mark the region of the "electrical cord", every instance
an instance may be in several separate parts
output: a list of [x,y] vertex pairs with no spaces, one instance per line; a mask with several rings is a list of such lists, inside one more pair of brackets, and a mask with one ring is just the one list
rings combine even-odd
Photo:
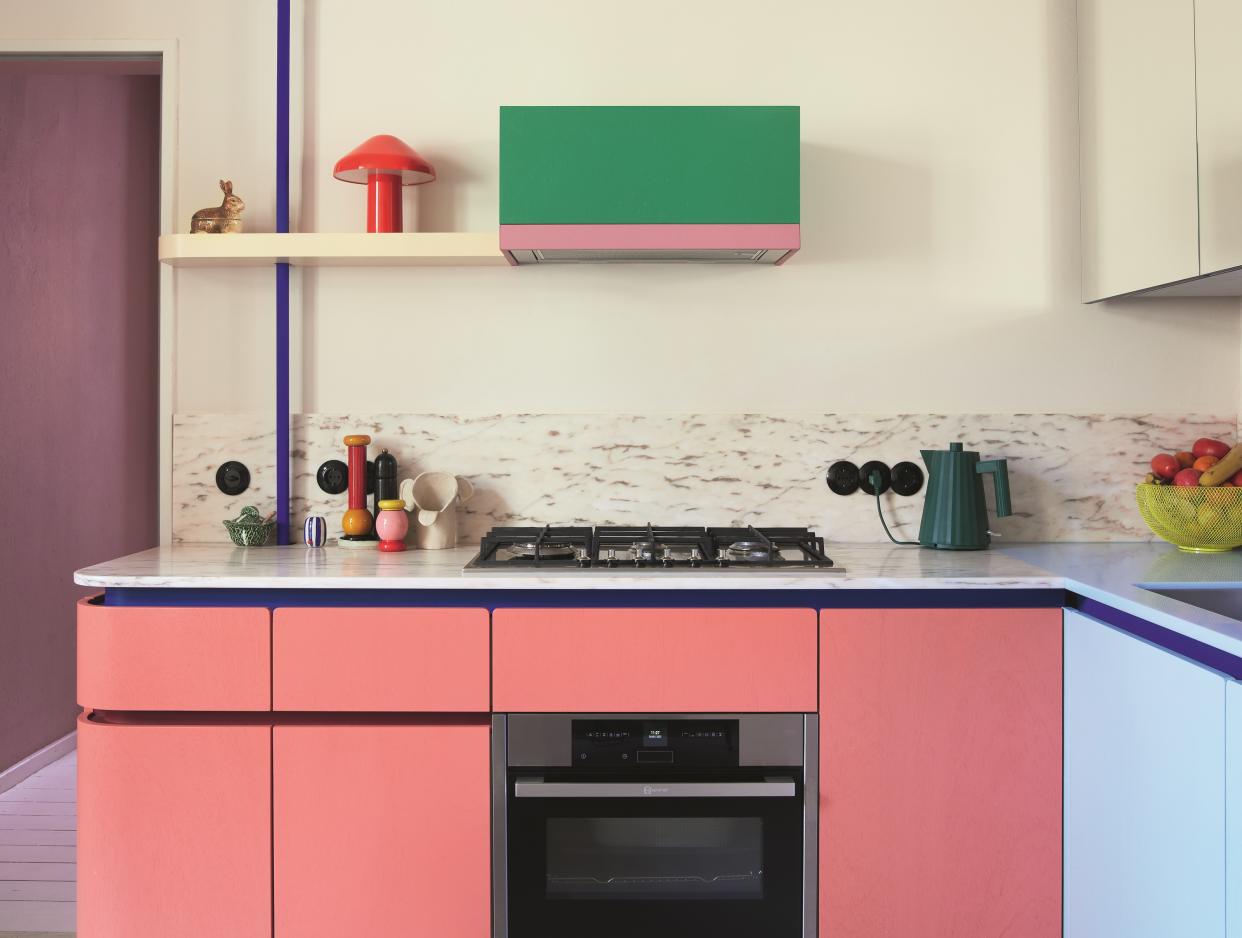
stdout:
[[869,481],[875,494],[878,515],[885,533],[893,544],[904,546],[921,546],[918,541],[898,540],[893,536],[885,520],[882,509],[880,486],[882,478],[878,470],[873,470],[869,476]]

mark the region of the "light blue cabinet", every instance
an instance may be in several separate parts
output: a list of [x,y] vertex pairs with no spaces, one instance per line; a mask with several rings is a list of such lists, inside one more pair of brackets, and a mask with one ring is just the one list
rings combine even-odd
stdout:
[[1242,685],[1235,681],[1229,681],[1226,688],[1226,884],[1227,938],[1242,938]]
[[[1226,938],[1226,686],[1232,683],[1216,672],[1079,613],[1066,610],[1064,644],[1064,938],[1190,938]],[[1235,737],[1242,733],[1242,703],[1233,686],[1229,691]]]

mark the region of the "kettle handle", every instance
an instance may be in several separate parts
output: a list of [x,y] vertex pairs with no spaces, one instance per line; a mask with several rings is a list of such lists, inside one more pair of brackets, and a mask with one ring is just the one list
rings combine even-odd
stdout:
[[1012,511],[1007,463],[1005,459],[981,461],[977,464],[977,472],[981,474],[992,472],[995,490],[995,512],[997,517],[1004,517],[1012,515]]

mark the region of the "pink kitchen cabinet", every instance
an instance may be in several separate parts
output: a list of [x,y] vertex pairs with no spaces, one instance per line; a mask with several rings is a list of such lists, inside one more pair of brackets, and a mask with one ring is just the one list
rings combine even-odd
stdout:
[[1004,935],[1008,938],[1059,938],[1061,931],[1062,630],[1060,609],[822,610],[820,651],[821,805],[821,934],[839,938],[950,938]]
[[275,934],[279,938],[340,938],[347,935],[406,935],[442,938],[487,938],[490,933],[490,728],[485,719],[444,718],[419,724],[359,725],[278,725],[274,731],[273,799],[275,807],[273,847]]
[[200,711],[264,711],[271,708],[271,616],[265,608],[112,607],[83,599],[77,606],[77,703],[89,710]]
[[78,724],[78,802],[77,933],[80,938],[271,938],[271,728],[265,725],[100,724],[82,716]]
[[626,609],[497,609],[493,615],[493,707],[497,711],[583,712],[813,712],[816,708],[816,612],[809,609]]
[[277,711],[315,711],[488,712],[490,699],[489,677],[489,615],[487,609],[347,609],[285,608],[275,610],[273,624],[273,702]]

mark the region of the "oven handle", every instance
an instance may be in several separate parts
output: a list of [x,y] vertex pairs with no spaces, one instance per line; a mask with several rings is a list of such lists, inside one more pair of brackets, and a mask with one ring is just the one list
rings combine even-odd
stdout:
[[515,781],[514,792],[516,798],[635,798],[654,797],[711,798],[795,797],[797,789],[793,778],[769,778],[759,782],[678,782],[656,783],[606,782],[548,782],[540,777],[521,777]]

